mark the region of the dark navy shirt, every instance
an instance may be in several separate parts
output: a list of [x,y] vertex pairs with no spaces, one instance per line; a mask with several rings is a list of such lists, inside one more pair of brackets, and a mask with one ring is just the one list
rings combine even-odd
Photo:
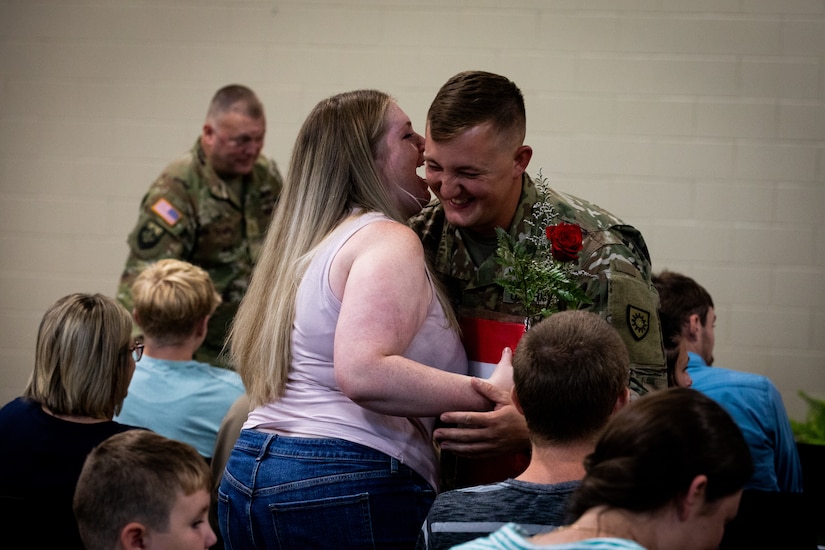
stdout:
[[20,397],[0,408],[0,516],[6,526],[3,531],[8,540],[24,541],[23,546],[33,548],[82,548],[72,509],[74,489],[86,457],[94,447],[112,435],[135,427],[111,421],[87,424],[63,420],[43,412],[40,403]]

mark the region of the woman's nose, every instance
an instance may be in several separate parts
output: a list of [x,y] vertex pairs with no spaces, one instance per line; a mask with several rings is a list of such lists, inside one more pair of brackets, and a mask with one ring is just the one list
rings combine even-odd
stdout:
[[418,149],[421,155],[422,154],[423,155],[425,141],[423,137],[419,134],[415,133],[415,142]]

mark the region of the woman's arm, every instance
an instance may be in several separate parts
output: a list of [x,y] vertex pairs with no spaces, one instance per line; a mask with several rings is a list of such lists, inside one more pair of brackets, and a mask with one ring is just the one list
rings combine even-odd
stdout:
[[[330,282],[333,292],[342,299],[342,305],[336,329],[334,348],[335,377],[343,393],[357,403],[376,412],[400,416],[435,416],[449,410],[491,410],[492,403],[472,388],[471,377],[443,371],[401,357],[426,319],[430,302],[434,297],[425,271],[423,249],[417,236],[406,226],[392,222],[377,222],[368,225],[356,233],[341,249],[332,264]],[[511,373],[506,382],[512,385]]]

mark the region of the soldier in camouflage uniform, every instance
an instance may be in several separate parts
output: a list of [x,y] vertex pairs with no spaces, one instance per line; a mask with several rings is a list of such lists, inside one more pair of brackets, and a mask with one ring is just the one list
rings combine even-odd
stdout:
[[137,275],[150,263],[163,258],[182,259],[201,267],[209,273],[223,301],[210,320],[207,338],[195,356],[197,360],[229,368],[220,355],[228,327],[245,292],[276,202],[282,186],[282,178],[275,163],[261,154],[265,131],[265,118],[262,104],[250,89],[239,85],[231,85],[220,89],[212,99],[201,135],[188,153],[167,166],[142,199],[137,223],[128,238],[130,251],[118,289],[118,300],[131,312],[132,304],[130,288]]
[[[495,262],[496,227],[506,228],[512,237],[525,238],[528,232],[525,223],[539,197],[535,185],[526,172],[533,150],[523,143],[526,132],[526,118],[522,94],[515,84],[500,75],[471,70],[452,77],[439,91],[428,112],[425,151],[426,179],[437,199],[409,221],[412,228],[420,235],[432,266],[444,284],[459,313],[477,316],[478,310],[503,316],[524,315],[520,304],[506,296],[502,287],[495,283],[503,268]],[[629,350],[631,361],[631,388],[638,394],[667,386],[665,358],[657,312],[658,296],[652,282],[650,257],[642,235],[637,230],[589,202],[548,189],[547,198],[558,214],[558,220],[577,224],[582,228],[584,248],[579,255],[579,267],[595,277],[583,280],[584,290],[593,303],[586,307],[602,316],[620,333]],[[446,413],[441,419],[448,423],[460,423],[468,428],[438,429],[435,436],[443,448],[468,453],[495,453],[497,448],[517,449],[515,439],[524,434],[509,405],[490,413]]]
[[[641,233],[606,211],[582,199],[548,189],[547,198],[558,213],[558,221],[576,224],[582,228],[584,238],[578,266],[595,278],[582,280],[586,294],[592,302],[587,308],[599,314],[618,329],[628,349],[632,350],[631,389],[640,395],[650,390],[666,387],[666,376],[662,369],[664,359],[660,327],[657,313],[658,297],[651,283],[651,265],[648,251]],[[495,283],[502,270],[491,253],[478,267],[470,256],[460,228],[447,222],[441,201],[434,201],[409,221],[421,238],[435,270],[440,276],[458,311],[478,311],[497,312],[515,316],[523,315],[522,305]],[[537,190],[531,178],[524,173],[520,202],[508,231],[513,237],[526,236],[530,230],[525,221],[531,214],[537,199]]]

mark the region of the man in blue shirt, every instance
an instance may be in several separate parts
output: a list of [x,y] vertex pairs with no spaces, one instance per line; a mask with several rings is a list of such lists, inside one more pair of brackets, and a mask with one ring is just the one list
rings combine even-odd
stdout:
[[722,405],[738,424],[750,449],[754,465],[754,475],[745,488],[765,491],[802,492],[801,468],[795,441],[780,393],[770,379],[764,376],[712,366],[715,340],[714,327],[716,319],[713,301],[709,293],[691,278],[671,271],[664,271],[652,278],[659,293],[661,312],[673,318],[681,328],[681,338],[685,341],[689,356],[688,373],[693,381],[692,388],[707,395]]

